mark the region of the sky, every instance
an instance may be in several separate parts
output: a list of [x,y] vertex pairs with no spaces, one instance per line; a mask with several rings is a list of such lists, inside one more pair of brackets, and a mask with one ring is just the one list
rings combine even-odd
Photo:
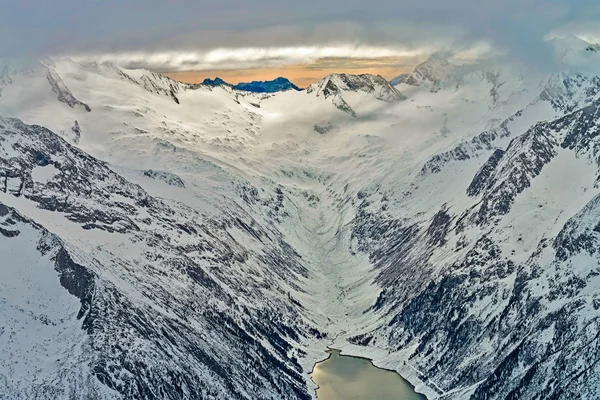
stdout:
[[417,63],[436,53],[457,58],[476,58],[505,53],[543,67],[552,62],[546,40],[557,35],[578,35],[592,41],[600,41],[600,2],[596,0],[343,0],[223,0],[219,1],[157,0],[0,0],[3,18],[0,28],[0,54],[4,57],[71,57],[78,61],[110,61],[129,68],[145,68],[189,80],[218,76],[234,81],[288,75],[301,86],[330,72],[373,72],[389,78],[411,69]]

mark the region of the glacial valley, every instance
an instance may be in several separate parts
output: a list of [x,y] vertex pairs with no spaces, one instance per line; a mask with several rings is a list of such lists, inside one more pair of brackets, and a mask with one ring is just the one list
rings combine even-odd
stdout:
[[[110,63],[82,63],[67,59],[1,63],[0,68],[0,256],[0,399],[315,399],[316,391],[310,373],[329,345],[351,355],[369,357],[377,366],[397,371],[429,399],[599,399],[600,393],[600,77],[567,64],[561,72],[541,73],[502,57],[460,66],[435,55],[392,84],[378,75],[331,74],[306,89],[257,94],[224,86],[184,84],[145,70],[129,70]],[[589,43],[570,43],[572,53],[600,66],[598,53],[585,50]]]

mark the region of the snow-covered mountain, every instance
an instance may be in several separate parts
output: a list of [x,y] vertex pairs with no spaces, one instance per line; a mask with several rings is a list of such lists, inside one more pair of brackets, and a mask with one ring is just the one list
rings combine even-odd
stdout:
[[373,359],[376,365],[397,370],[431,399],[591,399],[599,397],[600,368],[596,351],[600,329],[599,197],[600,193],[600,80],[586,69],[543,75],[501,58],[457,67],[435,56],[396,86],[374,75],[331,75],[303,91],[257,94],[222,86],[181,84],[148,71],[131,71],[109,64],[79,64],[68,59],[21,65],[3,63],[0,120],[0,244],[4,263],[0,273],[0,353],[0,398],[194,399],[307,399],[316,396],[309,373],[328,345]]
[[425,84],[434,87],[438,85],[442,81],[447,80],[456,68],[457,67],[445,59],[435,55],[424,62],[416,66],[413,72],[404,79],[403,83],[415,86]]
[[356,75],[340,74],[331,74],[318,82],[311,85],[307,88],[306,92],[327,99],[332,97],[332,103],[339,109],[355,117],[358,115],[348,103],[345,98],[349,96],[354,97],[351,93],[360,93],[369,95],[380,101],[390,103],[400,101],[406,99],[400,92],[382,77],[369,74]]

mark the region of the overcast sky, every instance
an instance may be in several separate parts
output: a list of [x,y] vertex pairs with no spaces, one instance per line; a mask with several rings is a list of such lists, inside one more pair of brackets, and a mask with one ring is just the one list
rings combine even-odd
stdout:
[[506,52],[534,62],[544,62],[549,55],[543,40],[551,35],[571,33],[600,39],[600,0],[363,0],[303,1],[265,0],[186,1],[132,0],[0,0],[2,13],[0,28],[0,55],[5,56],[71,56],[75,58],[113,61],[128,67],[144,67],[164,72],[173,71],[251,68],[312,62],[323,58],[374,59],[389,57],[418,57],[435,52],[469,55],[484,55],[496,52]]

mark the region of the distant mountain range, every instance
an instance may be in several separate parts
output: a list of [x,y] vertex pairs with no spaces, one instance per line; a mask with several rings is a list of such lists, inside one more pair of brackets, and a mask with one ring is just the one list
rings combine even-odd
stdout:
[[397,76],[389,81],[390,85],[395,86],[401,83],[403,83],[410,74],[405,73]]
[[203,85],[214,86],[227,86],[237,90],[259,93],[272,93],[281,91],[292,90],[300,91],[301,89],[286,78],[282,77],[279,77],[273,80],[267,81],[262,81],[242,82],[235,85],[229,83],[218,77],[214,79],[207,78],[202,83]]

